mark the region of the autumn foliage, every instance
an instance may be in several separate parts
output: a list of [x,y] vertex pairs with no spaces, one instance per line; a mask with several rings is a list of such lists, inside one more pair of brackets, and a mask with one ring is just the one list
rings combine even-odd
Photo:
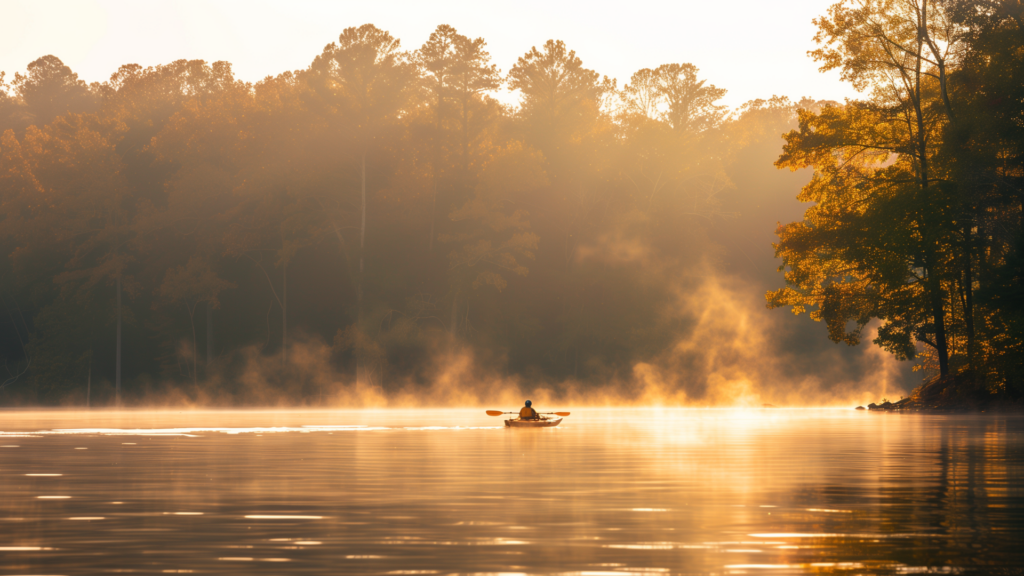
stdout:
[[767,294],[770,307],[789,306],[827,324],[830,338],[856,345],[873,318],[882,321],[874,342],[901,359],[918,359],[921,367],[958,386],[1017,397],[1024,393],[1021,268],[1024,167],[1024,10],[1019,2],[865,0],[838,3],[817,21],[819,48],[811,53],[824,70],[837,70],[867,97],[800,113],[799,127],[786,135],[787,144],[776,165],[782,168],[814,168],[814,176],[798,198],[812,204],[802,221],[780,226],[776,253],[782,260],[788,287]]

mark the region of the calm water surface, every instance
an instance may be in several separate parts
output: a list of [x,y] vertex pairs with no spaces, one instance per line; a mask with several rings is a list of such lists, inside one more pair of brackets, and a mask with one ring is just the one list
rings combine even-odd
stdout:
[[1018,417],[870,414],[848,410],[576,410],[557,429],[506,429],[477,409],[425,411],[44,412],[0,411],[0,575],[85,575],[121,572],[144,574],[418,574],[497,573],[613,575],[636,574],[1022,574],[1024,556],[1024,420]]

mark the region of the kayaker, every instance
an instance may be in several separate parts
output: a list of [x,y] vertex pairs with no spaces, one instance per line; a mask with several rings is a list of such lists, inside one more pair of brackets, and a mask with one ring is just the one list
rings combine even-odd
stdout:
[[536,420],[540,418],[537,412],[531,407],[533,403],[529,400],[525,400],[525,406],[520,410],[519,417],[520,420]]

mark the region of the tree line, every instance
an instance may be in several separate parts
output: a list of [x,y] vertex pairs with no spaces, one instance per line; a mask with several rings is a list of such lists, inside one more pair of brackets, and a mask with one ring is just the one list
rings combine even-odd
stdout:
[[[149,68],[125,64],[106,83],[86,84],[55,56],[40,57],[8,82],[0,75],[0,213],[0,294],[6,317],[0,343],[7,375],[0,383],[0,401],[72,403],[136,398],[163,386],[195,400],[217,393],[244,399],[244,375],[255,364],[280,367],[270,378],[297,403],[314,402],[319,391],[302,385],[310,341],[328,350],[331,370],[381,390],[428,381],[433,359],[462,351],[501,374],[581,386],[608,381],[671,346],[690,321],[665,312],[722,259],[714,234],[754,207],[735,201],[735,175],[774,161],[784,168],[813,168],[814,176],[799,198],[814,203],[803,221],[780,227],[777,248],[790,287],[769,294],[769,306],[791,305],[826,323],[832,339],[854,344],[871,319],[881,319],[878,344],[941,374],[983,374],[990,387],[1020,388],[1020,133],[1020,11],[1008,0],[1001,4],[873,2],[837,5],[819,21],[819,61],[872,92],[870,99],[839,103],[771,97],[730,111],[720,103],[726,91],[711,84],[688,62],[638,70],[623,86],[591,69],[560,40],[529,49],[506,73],[492,63],[485,44],[443,24],[417,49],[405,51],[397,38],[371,24],[347,29],[306,67],[251,83],[235,80],[229,62],[179,61]],[[504,87],[520,99],[510,107],[494,97]],[[908,25],[910,8],[928,16],[923,27]]]
[[[88,85],[53,55],[36,60],[0,89],[0,236],[5,252],[0,288],[8,318],[2,348],[7,370],[2,393],[33,402],[83,402],[95,382],[105,397],[138,394],[169,382],[191,397],[230,387],[252,356],[281,359],[280,385],[297,378],[292,343],[315,340],[331,348],[330,362],[342,375],[380,387],[423,380],[431,358],[463,348],[504,374],[581,382],[603,379],[670,344],[679,324],[662,313],[673,294],[668,271],[695,269],[714,256],[706,228],[730,215],[720,197],[731,185],[726,169],[734,152],[779,134],[795,117],[796,105],[782,98],[753,102],[731,116],[719,102],[726,91],[706,82],[692,63],[638,70],[624,86],[593,71],[560,40],[532,48],[505,74],[492,63],[484,42],[440,25],[421,48],[405,52],[396,38],[371,24],[347,29],[305,68],[250,83],[236,80],[227,62],[181,61],[154,67],[123,65],[107,82]],[[502,86],[519,92],[519,106],[506,106],[493,97]],[[297,403],[316,392],[298,390]]]

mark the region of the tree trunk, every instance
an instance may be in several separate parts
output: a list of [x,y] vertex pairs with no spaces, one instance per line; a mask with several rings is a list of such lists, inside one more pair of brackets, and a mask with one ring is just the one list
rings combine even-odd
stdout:
[[937,281],[932,284],[936,285],[930,290],[931,296],[936,337],[936,346],[938,355],[940,371],[940,376],[944,378],[949,375],[949,361],[944,322],[944,314],[941,290]]
[[923,32],[926,41],[930,49],[938,71],[940,95],[950,121],[955,123],[956,119],[948,90],[947,71],[946,61],[938,47],[928,31],[928,5],[927,0],[924,0],[921,5],[919,30]]
[[[356,326],[357,330],[361,329],[361,322],[363,303],[363,288],[365,245],[366,217],[366,182],[365,159],[365,151],[361,159],[361,215],[360,238],[359,267],[359,276],[357,284],[357,313]],[[356,382],[359,383],[362,377],[360,351],[357,345],[355,352],[356,362]]]
[[452,308],[451,319],[450,334],[453,342],[457,335],[458,317],[458,294],[457,291],[453,299],[453,303]]
[[433,253],[433,244],[435,233],[437,189],[437,177],[438,151],[441,129],[442,86],[438,88],[437,106],[435,120],[434,141],[433,143],[431,172],[432,180],[432,201],[430,217],[430,237],[428,243],[428,251]]
[[941,288],[941,283],[934,271],[934,253],[930,254],[927,272],[928,276],[927,287],[932,308],[932,312],[935,329],[935,346],[939,361],[940,376],[944,378],[949,375],[949,363],[948,348],[946,338],[943,299]]
[[355,284],[356,280],[352,268],[350,254],[347,243],[342,234],[339,226],[333,217],[328,213],[326,208],[323,203],[318,200],[320,206],[328,220],[338,240],[342,256],[345,262],[345,267],[346,277],[355,292]]
[[185,302],[186,307],[189,312],[190,320],[193,336],[193,367],[192,372],[194,388],[198,394],[197,371],[197,363],[198,359],[197,348],[197,340],[194,319],[194,314],[195,310],[198,305],[198,301],[192,306],[190,308],[187,302]]
[[364,267],[365,247],[366,215],[366,183],[365,160],[365,154],[363,154],[361,164],[361,215],[360,238],[360,250],[359,273],[360,273],[358,294],[360,307],[359,312],[361,313],[362,296]]
[[212,306],[210,302],[206,302],[206,314],[207,312],[206,322],[206,377],[209,378],[210,367],[213,362],[213,333]]
[[116,280],[116,358],[115,381],[115,406],[120,406],[121,380],[122,334],[121,288],[121,279],[119,275]]
[[574,348],[574,375],[573,377],[574,381],[578,381],[578,344]]
[[967,348],[969,369],[973,371],[975,367],[974,363],[975,359],[975,330],[973,312],[973,271],[972,267],[973,249],[973,245],[972,232],[970,224],[965,224],[964,228],[965,244],[965,261],[964,276],[965,308],[964,313],[968,343]]
[[461,173],[460,177],[461,183],[461,191],[464,196],[467,187],[468,179],[469,147],[468,138],[468,107],[470,98],[464,93],[462,103],[462,136]]
[[[928,270],[928,282],[927,287],[931,303],[933,319],[935,327],[935,343],[939,361],[940,375],[944,379],[949,373],[949,357],[945,331],[944,302],[940,278],[936,273],[936,256],[934,247],[929,247],[927,256]],[[929,201],[927,191],[930,185],[927,140],[923,110],[921,85],[923,38],[919,36],[917,43],[917,53],[912,101],[916,118],[917,130],[917,148],[921,183],[925,203]],[[926,243],[934,228],[926,215],[923,219],[926,228],[925,233]]]
[[287,262],[283,266],[283,278],[282,301],[282,362],[284,366],[287,366],[287,348],[288,344],[287,339],[287,329],[288,325],[287,312],[288,301],[287,296]]
[[431,209],[430,224],[430,228],[428,246],[428,250],[431,254],[433,251],[433,244],[435,233],[436,210],[437,192],[436,176],[434,177]]

